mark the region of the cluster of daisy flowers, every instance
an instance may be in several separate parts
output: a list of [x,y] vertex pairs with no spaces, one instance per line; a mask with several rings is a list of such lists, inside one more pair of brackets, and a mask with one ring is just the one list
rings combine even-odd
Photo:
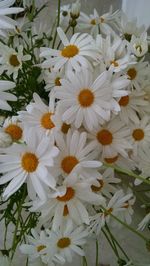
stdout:
[[[16,212],[26,208],[30,214],[38,214],[38,218],[34,227],[30,226],[29,234],[22,237],[27,242],[20,245],[20,251],[28,256],[29,263],[35,262],[40,265],[58,265],[72,262],[72,257],[76,254],[85,258],[84,246],[90,241],[90,237],[97,239],[103,234],[109,239],[112,235],[109,228],[117,228],[123,225],[132,231],[131,222],[136,213],[135,202],[141,199],[140,189],[145,185],[141,206],[147,211],[150,205],[149,200],[150,144],[150,81],[149,74],[150,66],[146,58],[148,51],[148,39],[145,27],[138,27],[135,20],[129,21],[122,11],[113,12],[111,7],[108,13],[100,15],[95,8],[91,16],[82,12],[80,1],[64,6],[58,5],[56,33],[49,32],[46,22],[42,24],[26,15],[21,19],[16,16],[15,21],[6,15],[11,14],[16,14],[25,10],[34,11],[33,6],[28,7],[28,2],[23,1],[24,9],[16,7],[10,7],[15,1],[0,0],[0,110],[12,115],[1,116],[0,141],[0,184],[2,188],[1,198],[5,203],[16,196],[18,191],[22,191],[24,200]],[[32,98],[21,110],[17,110],[16,114],[11,114],[12,108],[22,97],[21,86],[24,90],[24,84],[28,84],[26,89],[32,92]],[[146,241],[149,249],[149,239],[138,232],[145,229],[150,222],[150,215],[149,211],[134,231]],[[38,69],[38,74],[35,78],[37,83],[43,86],[39,93],[29,87],[33,69]],[[119,256],[117,251],[118,265],[134,265],[124,253]],[[17,231],[22,230],[18,221],[14,236],[12,250],[12,258],[14,250],[21,241],[16,243]],[[20,94],[16,93],[15,88],[20,88]]]

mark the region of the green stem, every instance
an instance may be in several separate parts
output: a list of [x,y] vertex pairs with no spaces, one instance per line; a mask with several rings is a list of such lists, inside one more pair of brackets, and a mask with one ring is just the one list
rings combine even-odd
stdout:
[[108,226],[107,225],[106,223],[105,226],[105,227],[111,239],[113,244],[118,258],[120,258],[116,245],[115,240],[114,242],[114,238],[110,231]]
[[58,0],[58,13],[57,22],[56,29],[53,42],[52,47],[53,48],[54,48],[57,36],[57,27],[59,27],[60,21],[60,12],[61,4],[61,0]]
[[125,174],[132,177],[136,178],[149,185],[150,185],[150,181],[144,178],[143,176],[135,174],[134,172],[123,169],[117,166],[115,166],[111,164],[104,163],[105,166],[112,168],[118,172]]
[[104,229],[102,229],[102,231],[104,235],[111,247],[114,252],[114,253],[119,260],[121,258],[117,255],[119,254],[117,253],[115,248],[114,247],[114,246],[108,236]]
[[146,242],[150,240],[144,236],[136,230],[121,220],[117,217],[112,214],[110,214],[111,216],[121,224],[127,228],[132,232],[134,233],[145,241],[146,241]]
[[14,234],[12,245],[12,249],[11,247],[12,253],[11,259],[12,261],[15,251],[15,250],[17,246],[18,242],[16,238],[17,238],[17,234],[20,222],[20,217],[22,209],[22,204],[23,204],[26,197],[26,187],[25,185],[23,192],[22,198],[19,205],[18,210],[17,221],[15,229]]
[[96,264],[94,265],[98,266],[99,258],[99,244],[97,238],[96,241]]
[[83,258],[83,266],[88,266],[87,260],[85,256]]

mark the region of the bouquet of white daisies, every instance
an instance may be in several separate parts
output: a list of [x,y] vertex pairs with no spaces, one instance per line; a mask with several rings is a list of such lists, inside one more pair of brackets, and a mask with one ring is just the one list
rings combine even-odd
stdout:
[[[95,266],[101,265],[101,258],[98,254],[103,252],[100,243],[105,239],[111,247],[115,261],[115,265],[121,266],[134,265],[144,265],[149,261],[150,241],[149,231],[150,227],[150,76],[150,66],[147,58],[149,50],[149,39],[144,26],[138,27],[135,19],[129,21],[125,14],[117,9],[114,13],[111,6],[107,14],[100,15],[96,9],[90,15],[82,12],[82,1],[78,0],[72,4],[63,6],[59,0],[56,15],[48,14],[54,17],[50,24],[41,14],[47,7],[50,1],[45,2],[38,6],[36,1],[0,0],[0,180],[0,218],[2,230],[1,241],[0,265],[13,265],[14,258],[19,252],[24,259],[20,259],[19,265],[70,265],[74,259],[78,261],[74,265]],[[115,232],[119,232],[120,228],[125,228],[142,240],[141,249],[147,249],[147,259],[138,264],[136,257],[130,256]],[[86,250],[91,240],[95,242],[93,264],[89,264]],[[132,225],[140,207],[142,211],[143,218]]]

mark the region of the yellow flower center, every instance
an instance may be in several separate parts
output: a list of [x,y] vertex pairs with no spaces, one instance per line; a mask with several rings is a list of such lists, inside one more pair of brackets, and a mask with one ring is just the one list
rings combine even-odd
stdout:
[[65,47],[64,48],[61,52],[61,55],[64,57],[70,58],[73,57],[79,53],[79,50],[77,46],[73,45],[69,45]]
[[43,128],[48,129],[52,129],[54,126],[55,128],[55,126],[51,119],[51,115],[53,115],[53,113],[48,112],[44,114],[41,118],[41,124]]
[[113,210],[113,208],[109,208],[109,209],[105,211],[104,216],[105,214],[105,217],[111,214]]
[[144,131],[143,130],[139,128],[140,129],[135,129],[132,134],[132,137],[137,141],[141,141],[144,137]]
[[118,67],[119,65],[117,61],[113,60],[110,62],[110,63],[114,65],[114,67]]
[[113,139],[112,133],[108,130],[104,129],[103,129],[97,133],[97,140],[103,145],[110,145],[112,143]]
[[55,80],[55,85],[57,86],[61,86],[60,78],[58,76]]
[[67,205],[64,206],[63,215],[64,217],[68,215],[69,213],[69,211]]
[[127,75],[129,76],[130,80],[134,80],[137,74],[137,72],[135,68],[130,68],[129,70],[128,68]]
[[65,134],[67,134],[68,130],[69,130],[70,126],[69,124],[63,123],[61,129],[61,131]]
[[58,247],[63,249],[64,248],[68,248],[66,247],[70,246],[71,242],[70,238],[66,237],[59,239],[57,243],[57,245]]
[[44,245],[39,245],[41,246],[37,246],[37,252],[39,252],[47,247]]
[[95,25],[96,25],[96,20],[94,19],[93,18],[90,22],[90,24]]
[[61,163],[61,167],[65,173],[69,174],[73,169],[79,162],[77,158],[73,156],[68,156],[64,158]]
[[39,162],[37,156],[35,154],[28,152],[26,153],[22,156],[22,162],[21,160],[22,167],[24,170],[30,173],[30,172],[34,172],[37,168]]
[[14,141],[19,141],[17,140],[21,139],[22,135],[22,130],[18,125],[14,124],[12,124],[8,125],[5,129],[5,132],[9,134],[12,138]]
[[[57,196],[57,200],[61,201],[62,202],[70,201],[74,196],[75,194],[75,190],[71,187],[67,187],[67,189],[65,195],[61,196]],[[69,209],[67,208],[68,209],[64,211],[66,211]],[[66,204],[65,206],[67,207]]]
[[13,67],[17,67],[21,64],[20,63],[18,59],[16,54],[12,54],[9,59],[10,66],[11,64]]
[[117,156],[108,158],[104,158],[105,162],[111,164],[117,161],[118,159],[118,154]]
[[121,99],[119,101],[119,105],[124,107],[128,105],[129,101],[129,96],[128,95],[121,97]]
[[78,96],[78,100],[80,105],[85,108],[91,106],[93,104],[94,100],[94,95],[92,91],[88,89],[85,89],[81,90]]
[[96,180],[99,182],[99,186],[92,185],[91,188],[93,192],[98,192],[102,190],[100,189],[102,189],[104,185],[104,181],[102,180]]

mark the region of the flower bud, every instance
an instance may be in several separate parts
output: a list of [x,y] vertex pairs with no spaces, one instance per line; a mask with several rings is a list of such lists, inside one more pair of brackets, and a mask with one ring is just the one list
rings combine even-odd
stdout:
[[77,0],[76,2],[72,4],[71,10],[70,14],[71,18],[75,20],[76,19],[80,16],[80,11],[81,5],[80,0]]

